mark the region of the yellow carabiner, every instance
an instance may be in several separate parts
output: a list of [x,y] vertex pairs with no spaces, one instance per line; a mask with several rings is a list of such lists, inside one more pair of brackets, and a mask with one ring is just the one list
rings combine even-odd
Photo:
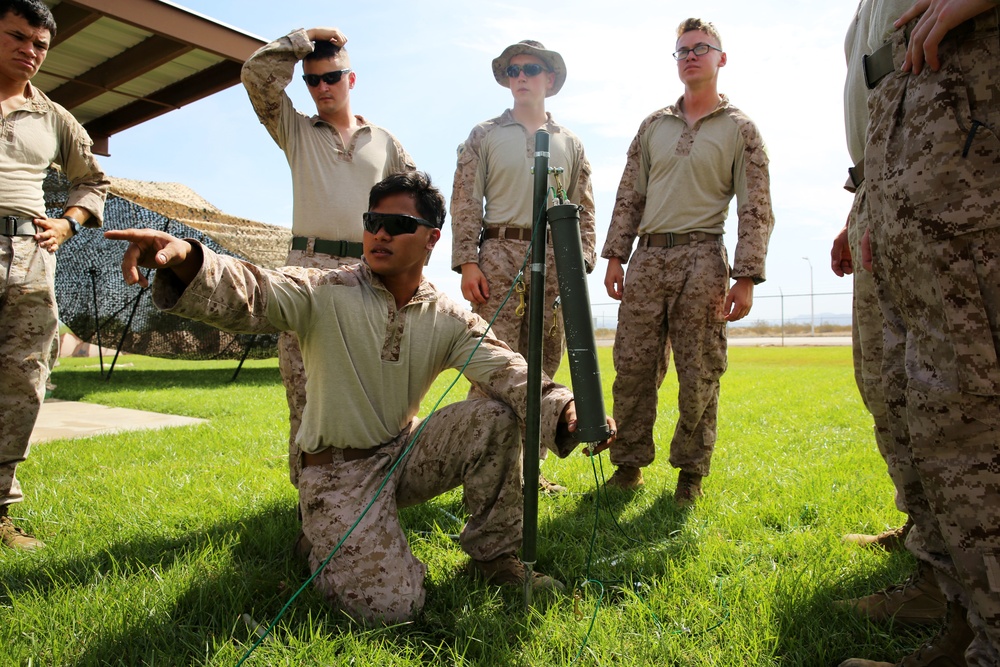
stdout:
[[523,280],[519,277],[515,286],[515,291],[518,295],[519,303],[515,310],[516,317],[523,317],[526,310],[525,294],[526,290]]
[[553,315],[552,324],[548,334],[550,337],[554,337],[558,335],[558,330],[559,320],[558,316],[561,303],[558,296],[553,303]]

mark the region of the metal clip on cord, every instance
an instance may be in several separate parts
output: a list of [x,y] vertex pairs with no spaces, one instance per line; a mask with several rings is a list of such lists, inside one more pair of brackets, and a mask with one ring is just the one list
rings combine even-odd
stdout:
[[558,335],[558,325],[559,321],[558,316],[561,303],[560,297],[556,297],[553,303],[553,316],[552,325],[548,333],[549,337],[554,337]]
[[526,303],[525,296],[526,288],[523,279],[519,276],[516,281],[515,286],[515,291],[518,295],[519,303],[515,309],[515,315],[518,317],[523,317],[526,311]]
[[569,203],[566,191],[561,182],[561,176],[564,172],[563,167],[556,167],[549,170],[553,177],[555,184],[555,198],[559,200],[558,204]]

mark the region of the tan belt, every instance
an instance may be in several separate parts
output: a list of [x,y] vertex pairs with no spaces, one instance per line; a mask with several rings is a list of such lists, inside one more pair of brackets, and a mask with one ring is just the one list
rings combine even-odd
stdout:
[[678,245],[682,245],[704,241],[708,241],[721,242],[721,235],[702,232],[691,232],[687,233],[672,233],[644,234],[639,237],[639,247],[663,247],[670,248]]
[[305,467],[330,464],[334,462],[347,462],[359,460],[371,457],[377,453],[380,447],[370,448],[366,449],[330,447],[314,454],[302,452],[302,467]]
[[[533,229],[529,228],[496,226],[486,228],[483,237],[485,239],[494,239],[503,238],[509,240],[531,241]],[[546,239],[551,240],[548,234]]]

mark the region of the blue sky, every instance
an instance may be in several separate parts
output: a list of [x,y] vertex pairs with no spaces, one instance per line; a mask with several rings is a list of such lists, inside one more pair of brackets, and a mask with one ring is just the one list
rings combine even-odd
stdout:
[[[446,194],[450,194],[457,146],[477,122],[496,116],[511,104],[510,92],[493,81],[489,63],[507,44],[531,37],[564,55],[569,79],[561,92],[548,100],[548,111],[582,138],[593,168],[599,245],[603,245],[627,148],[643,117],[675,100],[682,92],[672,57],[676,24],[692,14],[712,21],[720,28],[729,61],[720,76],[720,90],[756,121],[768,145],[776,223],[767,263],[768,281],[757,287],[755,308],[747,320],[778,318],[782,293],[786,318],[810,313],[808,296],[810,279],[809,257],[815,294],[851,291],[849,281],[833,276],[828,262],[831,239],[843,223],[852,199],[842,188],[849,160],[843,129],[844,36],[857,3],[709,0],[697,3],[588,0],[543,2],[430,0],[345,3],[247,0],[183,0],[185,7],[269,40],[301,27],[337,26],[346,34],[358,81],[352,96],[353,111],[392,131]],[[185,183],[227,213],[289,227],[291,218],[291,185],[285,158],[256,119],[242,87],[237,86],[110,138],[111,157],[102,159],[106,172],[117,177]],[[427,272],[434,283],[461,300],[458,275],[450,271],[450,233],[446,232]],[[596,315],[613,310],[602,284],[606,263],[600,260],[589,284]],[[850,312],[850,296],[816,297],[816,312]],[[301,111],[315,112],[303,82],[295,80],[288,91]],[[735,216],[727,222],[730,255],[735,241]]]

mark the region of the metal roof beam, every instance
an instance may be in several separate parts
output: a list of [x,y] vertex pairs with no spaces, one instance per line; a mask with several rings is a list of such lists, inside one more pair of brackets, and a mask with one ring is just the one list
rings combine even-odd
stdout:
[[73,36],[101,18],[100,14],[88,10],[84,8],[62,3],[51,10],[57,26],[56,36],[52,39],[51,48]]
[[69,4],[95,12],[155,34],[161,35],[211,53],[242,63],[257,49],[266,43],[262,39],[163,0],[63,0],[62,5]]
[[85,103],[90,100],[154,69],[192,50],[193,46],[177,42],[171,39],[155,35],[113,57],[47,93],[50,98],[68,109],[72,109]]
[[240,82],[240,72],[242,64],[229,61],[224,61],[166,87],[149,96],[131,103],[84,125],[93,138],[111,135],[235,85]]

